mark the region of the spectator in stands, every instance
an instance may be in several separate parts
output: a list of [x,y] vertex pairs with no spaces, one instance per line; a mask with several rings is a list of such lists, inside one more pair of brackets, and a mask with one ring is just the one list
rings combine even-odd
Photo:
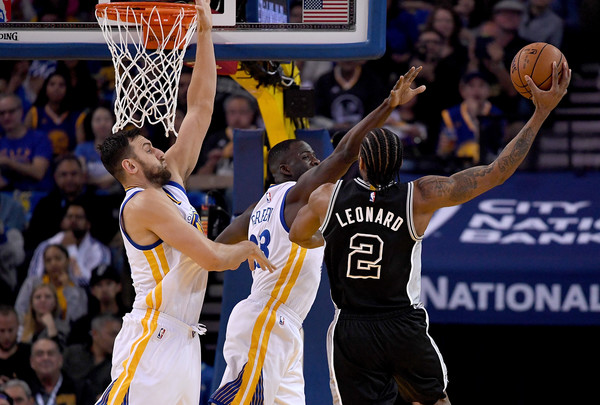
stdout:
[[25,227],[25,217],[22,205],[17,202],[12,196],[4,193],[0,193],[0,304],[13,304],[16,297],[16,291],[18,280],[17,268],[22,264],[25,259],[24,241],[22,233]]
[[415,118],[417,121],[425,123],[427,127],[427,137],[421,145],[419,149],[426,155],[434,155],[440,123],[440,113],[452,97],[447,91],[438,76],[444,73],[440,73],[439,63],[442,58],[442,51],[444,40],[442,35],[436,30],[431,29],[427,30],[423,30],[419,36],[416,46],[415,52],[410,62],[411,66],[422,66],[423,69],[415,81],[415,85],[424,85],[428,88],[426,92],[419,94],[414,106]]
[[3,61],[2,65],[2,74],[0,80],[0,94],[7,93],[16,95],[21,99],[23,107],[23,111],[28,111],[32,104],[26,94],[28,93],[26,88],[28,83],[28,75],[31,61],[25,60],[20,60],[16,61]]
[[460,91],[463,101],[457,105],[442,111],[442,124],[438,147],[438,155],[443,158],[464,158],[469,160],[468,165],[483,163],[489,163],[494,160],[503,145],[504,137],[505,122],[502,111],[489,101],[490,87],[485,76],[478,72],[469,72],[461,79]]
[[455,0],[453,8],[454,12],[458,15],[461,22],[461,29],[459,35],[462,44],[468,47],[470,43],[474,40],[473,34],[471,30],[474,25],[474,18],[473,13],[475,9],[475,0]]
[[22,342],[18,342],[19,321],[18,314],[12,306],[4,305],[0,305],[0,384],[14,378],[25,379],[29,378],[33,372],[30,367],[29,361],[30,353],[30,345]]
[[233,174],[233,129],[255,129],[258,117],[258,107],[255,100],[251,96],[238,93],[231,95],[225,99],[224,103],[225,117],[227,126],[224,130],[215,132],[207,135],[202,147],[199,158],[197,173],[206,174]]
[[233,179],[234,162],[233,151],[233,129],[256,129],[260,115],[256,100],[250,94],[237,92],[227,96],[223,103],[226,127],[223,129],[208,133],[202,146],[198,161],[193,175],[189,177],[188,183],[199,185],[193,187],[211,191],[212,195],[216,200],[216,204],[226,210],[230,209],[232,205],[231,198]]
[[0,93],[13,93],[21,99],[24,113],[30,110],[37,96],[45,79],[56,69],[56,61],[33,60],[35,61],[14,61],[9,65],[10,69],[7,76],[3,75],[4,80],[6,80],[6,87],[4,91],[0,91]]
[[21,99],[13,94],[0,94],[0,129],[3,134],[0,140],[0,189],[7,190],[40,191],[48,191],[51,187],[51,175],[49,169],[52,153],[52,147],[46,136],[38,131],[30,130],[22,123],[23,112]]
[[61,370],[63,363],[63,359],[60,348],[56,342],[50,339],[42,338],[33,343],[30,362],[35,375],[28,383],[31,388],[33,396],[38,404],[77,405],[76,391],[73,383],[69,376],[62,373]]
[[187,93],[191,79],[192,73],[192,69],[184,65],[181,72],[180,79],[178,82],[177,105],[178,108],[181,108],[184,113],[187,112]]
[[111,104],[110,103],[114,102],[115,96],[115,70],[112,61],[103,61],[94,76],[96,82],[98,95],[99,95],[99,102]]
[[52,237],[40,243],[34,252],[28,271],[28,277],[41,276],[44,272],[44,253],[47,246],[57,244],[64,246],[67,250],[71,259],[71,275],[77,284],[84,287],[88,285],[93,269],[98,266],[103,264],[107,265],[111,263],[111,253],[108,247],[90,235],[90,223],[84,206],[74,201],[68,208],[61,223],[61,231]]
[[379,105],[381,99],[386,98],[387,90],[380,77],[371,71],[363,69],[364,61],[338,61],[331,71],[319,77],[315,85],[316,115],[329,121],[328,129],[332,133],[338,130],[347,130],[353,126]]
[[549,43],[560,49],[562,43],[564,28],[564,20],[556,14],[552,9],[553,0],[529,0],[526,11],[523,16],[519,30],[519,35],[529,42],[544,42]]
[[491,84],[491,101],[505,113],[511,122],[528,116],[533,108],[531,103],[517,93],[512,84],[510,77],[510,67],[513,57],[528,41],[519,36],[518,31],[526,8],[520,1],[512,0],[503,0],[494,5],[492,19],[483,23],[479,28],[471,55],[471,62],[469,70],[478,70],[488,77]]
[[395,82],[397,79],[397,72],[404,72],[409,65],[409,61],[413,53],[413,46],[417,41],[420,34],[421,28],[425,23],[433,8],[432,4],[428,2],[406,1],[392,1],[388,8],[386,31],[387,54],[389,51],[389,60],[395,65],[388,70],[396,75],[388,80]]
[[73,322],[67,344],[84,343],[88,343],[90,338],[89,331],[90,331],[92,319],[98,316],[106,314],[121,318],[130,310],[123,302],[121,294],[123,285],[121,280],[121,276],[113,266],[101,265],[93,270],[89,285],[88,304],[88,310],[86,315]]
[[69,81],[73,96],[77,100],[77,104],[80,109],[89,109],[95,107],[98,103],[98,94],[97,85],[91,74],[87,61],[79,60],[64,60],[57,63],[57,70],[64,72]]
[[461,77],[466,71],[469,61],[468,48],[462,44],[459,36],[462,28],[460,18],[456,12],[451,8],[446,6],[438,6],[431,13],[425,26],[425,30],[433,30],[438,32],[442,38],[442,44],[440,52],[440,57],[436,64],[434,88],[429,88],[428,91],[445,95],[439,98],[442,100],[441,107],[446,108],[460,102],[460,97],[458,93],[458,88]]
[[384,127],[391,130],[402,140],[405,157],[405,168],[408,166],[411,158],[418,157],[422,155],[420,147],[427,138],[427,128],[425,124],[417,120],[416,114],[414,110],[417,100],[418,94],[408,102],[397,107],[390,115],[386,121]]
[[435,30],[442,36],[441,59],[449,58],[460,67],[456,69],[464,69],[468,61],[468,52],[466,47],[462,43],[460,39],[460,33],[462,29],[462,23],[460,17],[453,9],[446,6],[438,6],[431,12],[423,30]]
[[31,390],[29,386],[26,382],[21,379],[11,379],[2,385],[2,389],[11,397],[15,405],[36,405]]
[[64,352],[64,369],[66,374],[70,376],[76,387],[79,402],[83,404],[93,404],[111,382],[111,364],[114,341],[121,328],[122,323],[121,319],[112,315],[101,315],[94,318],[91,323],[91,343],[69,345]]
[[69,205],[76,201],[86,207],[91,225],[90,233],[104,244],[109,244],[118,231],[118,210],[121,200],[121,196],[105,195],[100,196],[95,193],[95,188],[85,185],[85,177],[80,160],[74,155],[66,155],[60,157],[55,165],[54,177],[55,183],[54,189],[37,203],[34,209],[27,229],[25,233],[25,241],[26,251],[32,252],[42,241],[51,237],[61,230],[61,222]]
[[30,297],[28,311],[23,315],[22,329],[20,341],[31,344],[41,338],[47,338],[56,341],[61,347],[65,346],[67,337],[69,332],[69,323],[62,317],[57,295],[56,290],[51,284],[41,283],[33,287]]
[[434,83],[437,64],[442,57],[443,39],[442,35],[438,31],[431,29],[421,31],[415,45],[415,50],[411,57],[410,64],[417,66],[422,66],[422,70],[418,78],[422,82],[426,84]]
[[58,311],[60,318],[71,322],[86,314],[87,306],[87,296],[85,290],[74,283],[70,275],[69,269],[70,265],[69,255],[67,250],[64,246],[56,244],[52,244],[47,246],[43,253],[44,267],[44,273],[40,276],[31,276],[26,278],[20,290],[15,303],[15,308],[21,319],[31,306],[32,293],[37,285],[42,284],[50,284],[53,288],[57,295]]
[[74,150],[75,146],[83,139],[77,139],[77,126],[81,126],[85,114],[76,109],[74,100],[71,91],[70,81],[63,72],[57,70],[46,79],[34,104],[25,117],[25,124],[28,128],[37,129],[47,134],[52,144],[54,155],[58,156]]
[[77,145],[75,149],[74,154],[80,159],[85,170],[87,183],[97,188],[97,193],[117,193],[123,189],[114,178],[104,167],[100,159],[100,155],[97,148],[106,138],[112,134],[112,128],[115,122],[115,118],[112,112],[109,108],[102,106],[97,106],[88,112],[83,122],[83,129],[85,136],[85,141]]

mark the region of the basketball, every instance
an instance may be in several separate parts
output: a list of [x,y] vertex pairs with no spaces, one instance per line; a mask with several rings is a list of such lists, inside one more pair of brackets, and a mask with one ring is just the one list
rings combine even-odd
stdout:
[[532,95],[529,87],[525,79],[525,75],[529,75],[535,84],[542,90],[549,90],[552,84],[552,62],[556,62],[560,79],[562,72],[562,64],[566,59],[560,50],[554,46],[550,44],[542,42],[530,43],[524,47],[515,55],[511,64],[511,69],[510,73],[513,86],[524,97],[531,99]]

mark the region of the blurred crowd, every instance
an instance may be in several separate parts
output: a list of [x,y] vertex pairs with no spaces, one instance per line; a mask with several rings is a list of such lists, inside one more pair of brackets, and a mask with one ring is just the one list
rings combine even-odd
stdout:
[[[0,405],[7,396],[15,403],[47,403],[92,404],[109,383],[112,346],[124,315],[132,305],[132,289],[119,231],[118,210],[125,192],[103,167],[96,148],[111,132],[114,121],[115,76],[111,61],[58,60],[0,61]],[[376,61],[298,61],[302,87],[314,90],[315,109],[310,128],[326,128],[335,140],[377,106],[401,74],[414,65],[424,66],[416,85],[426,84],[427,91],[394,111],[386,125],[403,140],[407,170],[427,169],[445,173],[467,166],[491,161],[530,114],[533,105],[514,90],[509,74],[512,57],[528,42],[549,42],[568,54],[571,67],[586,60],[576,45],[588,28],[582,15],[597,10],[597,0],[508,0],[402,1],[388,0],[385,55]],[[233,129],[265,128],[257,102],[229,76],[219,76],[213,119],[195,170],[196,188],[211,196],[224,211],[231,211],[226,192],[231,191],[233,168]],[[13,0],[12,21],[94,21],[94,0]],[[143,132],[157,147],[166,150],[175,137],[165,137],[162,127],[145,126]],[[186,112],[186,97],[191,71],[184,67],[178,87],[178,117]],[[301,1],[290,1],[290,22],[298,22]],[[30,402],[17,402],[19,395]]]

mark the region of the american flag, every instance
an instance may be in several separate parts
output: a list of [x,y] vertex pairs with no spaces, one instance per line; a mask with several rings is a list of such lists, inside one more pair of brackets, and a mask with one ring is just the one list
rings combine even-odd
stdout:
[[302,21],[305,23],[339,23],[343,24],[348,23],[349,17],[349,0],[303,0],[303,10]]

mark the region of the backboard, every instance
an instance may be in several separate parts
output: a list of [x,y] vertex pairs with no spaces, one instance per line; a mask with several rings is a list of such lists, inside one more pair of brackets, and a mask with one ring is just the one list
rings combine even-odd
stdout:
[[[310,60],[375,59],[385,52],[385,24],[386,2],[379,0],[211,0],[211,7],[216,11],[213,15],[213,38],[217,60],[271,60],[275,61]],[[0,23],[0,59],[81,59],[110,60],[110,53],[92,11],[88,10],[88,14],[81,12],[78,18],[82,22],[69,22],[65,16],[41,15],[42,22],[19,22],[18,10],[12,10],[13,20],[7,23]],[[195,38],[186,52],[185,60],[192,60],[195,53]]]

